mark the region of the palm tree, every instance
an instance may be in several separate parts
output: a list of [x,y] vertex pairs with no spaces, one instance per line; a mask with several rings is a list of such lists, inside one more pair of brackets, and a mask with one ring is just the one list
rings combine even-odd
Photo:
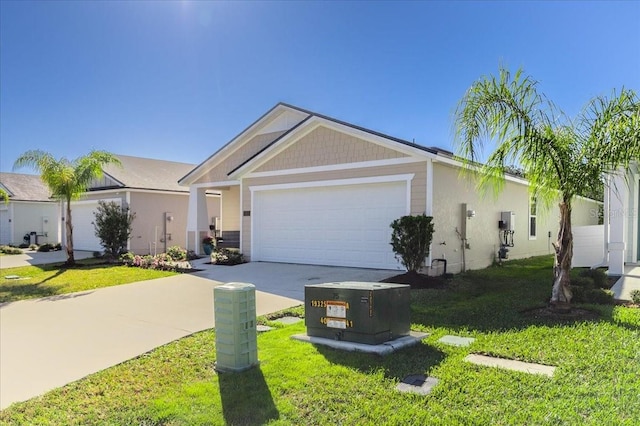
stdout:
[[[572,297],[569,275],[573,253],[573,241],[571,223],[572,202],[575,196],[583,194],[603,183],[606,174],[628,167],[631,162],[640,158],[640,100],[634,91],[623,89],[609,98],[597,97],[591,100],[575,120],[570,120],[537,90],[537,82],[519,70],[512,77],[508,70],[500,68],[498,77],[483,77],[469,88],[459,103],[455,113],[455,138],[459,153],[467,167],[481,173],[480,186],[487,188],[492,187],[497,193],[504,187],[504,168],[515,163],[521,167],[530,184],[530,191],[548,206],[559,198],[560,220],[557,241],[553,243],[555,253],[551,305],[569,305]],[[478,164],[485,142],[495,142],[496,147],[483,165]]]
[[22,154],[14,163],[14,169],[26,166],[34,168],[40,173],[42,181],[48,186],[52,194],[52,198],[66,202],[66,246],[67,258],[66,265],[71,266],[75,264],[73,248],[73,231],[71,209],[71,201],[78,199],[86,191],[88,186],[93,180],[102,176],[102,166],[111,163],[120,164],[119,160],[112,154],[104,151],[91,151],[88,155],[80,157],[72,161],[65,158],[56,159],[49,153],[39,150],[31,150]]
[[4,189],[0,188],[0,200],[1,200],[6,204],[8,204],[9,200],[9,195]]

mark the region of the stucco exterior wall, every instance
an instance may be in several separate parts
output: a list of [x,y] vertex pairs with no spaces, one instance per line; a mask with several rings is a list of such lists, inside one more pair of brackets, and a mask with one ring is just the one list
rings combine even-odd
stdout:
[[60,204],[56,202],[11,202],[9,208],[12,213],[11,222],[13,230],[12,243],[16,245],[23,243],[23,236],[32,232],[36,232],[38,236],[38,244],[50,243],[55,244],[61,242],[60,227],[61,218],[60,215]]
[[213,182],[221,182],[229,180],[227,174],[257,153],[280,136],[286,132],[284,131],[273,132],[257,135],[236,150],[218,165],[212,169],[206,174],[194,182],[193,184]]
[[[433,237],[432,258],[446,258],[448,262],[448,272],[460,272],[463,266],[462,253],[462,242],[456,232],[456,228],[460,231],[466,220],[469,249],[465,249],[465,266],[466,270],[483,268],[490,265],[497,257],[500,241],[498,222],[502,211],[515,211],[515,222],[514,247],[509,248],[509,258],[513,259],[554,253],[551,242],[556,240],[558,230],[559,210],[556,204],[546,210],[539,205],[537,213],[537,234],[535,238],[529,238],[529,194],[527,185],[507,181],[503,190],[496,199],[490,192],[483,196],[479,195],[472,176],[461,177],[459,169],[437,162],[434,166],[434,188],[433,205],[435,232]],[[593,201],[579,200],[574,204],[572,219],[573,225],[586,225],[597,224],[597,203]],[[476,216],[469,219],[463,216],[462,203],[467,203],[467,209],[475,210]]]
[[[132,192],[130,196],[130,210],[136,214],[133,224],[133,230],[130,242],[130,250],[137,254],[160,253],[165,251],[165,247],[177,246],[186,247],[186,231],[188,204],[188,194],[167,194],[144,192]],[[220,216],[220,200],[218,196],[207,196],[208,217]],[[165,213],[169,213],[173,220],[165,221]],[[167,236],[166,242],[164,238],[165,231]]]
[[355,137],[326,127],[320,126],[290,146],[254,171],[259,172],[339,164],[398,158],[408,156],[402,153]]
[[[251,212],[251,186],[320,181],[348,179],[407,174],[414,174],[411,184],[410,210],[412,214],[421,214],[425,212],[426,202],[426,161],[414,163],[377,167],[297,174],[256,178],[247,178],[242,180],[242,210]],[[251,216],[242,216],[242,251],[250,259],[251,241]]]

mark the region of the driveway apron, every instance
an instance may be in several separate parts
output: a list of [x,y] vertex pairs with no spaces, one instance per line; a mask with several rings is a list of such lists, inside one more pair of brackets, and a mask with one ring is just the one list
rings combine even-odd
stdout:
[[[0,410],[13,403],[31,398],[142,354],[162,345],[191,334],[214,326],[213,305],[213,290],[220,282],[188,274],[83,292],[5,304],[0,306]],[[256,315],[261,315],[301,304],[299,300],[256,291]]]

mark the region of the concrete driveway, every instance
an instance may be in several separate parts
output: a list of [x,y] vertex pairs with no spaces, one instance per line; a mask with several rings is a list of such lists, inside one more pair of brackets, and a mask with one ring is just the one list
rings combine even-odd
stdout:
[[196,274],[186,274],[90,291],[17,302],[0,305],[0,410],[14,402],[26,400],[137,356],[172,341],[214,326],[213,307],[213,288],[224,282],[248,282],[256,285],[256,314],[261,315],[301,304],[304,299],[304,284],[339,281],[376,281],[394,275],[394,271],[378,271],[362,269],[267,263],[251,263],[232,267],[200,265],[204,270]]
[[[48,252],[40,252],[29,250],[25,250],[23,254],[13,255],[6,255],[0,256],[0,269],[46,264],[57,263],[62,263],[66,261],[67,257],[65,250]],[[88,251],[74,251],[74,256],[76,260],[93,257],[93,253]]]

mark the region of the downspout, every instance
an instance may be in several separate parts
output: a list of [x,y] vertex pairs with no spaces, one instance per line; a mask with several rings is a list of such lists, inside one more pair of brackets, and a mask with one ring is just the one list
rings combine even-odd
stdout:
[[[427,159],[426,178],[426,198],[425,215],[433,217],[433,159]],[[429,253],[427,263],[431,268],[433,263],[432,246],[432,242],[429,247]],[[445,272],[446,270],[446,261],[445,263]]]

